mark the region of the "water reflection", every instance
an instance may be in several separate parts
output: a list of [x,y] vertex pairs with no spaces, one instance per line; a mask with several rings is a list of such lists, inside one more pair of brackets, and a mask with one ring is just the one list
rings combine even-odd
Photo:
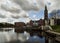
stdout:
[[14,29],[10,30],[12,31],[6,31],[0,32],[0,43],[44,43],[45,42],[44,38],[45,39],[44,37],[40,38],[41,37],[35,36],[31,37],[29,33],[25,32],[24,33],[20,33],[17,35],[18,34],[14,32]]

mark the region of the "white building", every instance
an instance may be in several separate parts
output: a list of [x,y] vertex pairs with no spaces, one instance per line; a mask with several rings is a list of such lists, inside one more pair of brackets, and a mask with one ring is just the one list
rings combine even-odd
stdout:
[[50,19],[50,25],[60,25],[60,10],[55,10],[51,12],[49,17]]

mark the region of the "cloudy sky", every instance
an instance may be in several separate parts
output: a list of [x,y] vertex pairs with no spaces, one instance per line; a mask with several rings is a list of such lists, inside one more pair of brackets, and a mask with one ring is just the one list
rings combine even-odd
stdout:
[[48,10],[49,14],[51,11],[60,9],[60,5],[58,4],[60,4],[60,0],[56,1],[58,0],[0,0],[0,22],[6,22],[10,23],[19,22],[23,22],[27,23],[28,22],[32,19],[33,20],[39,20],[41,17],[43,20],[44,16],[44,6],[47,5]]

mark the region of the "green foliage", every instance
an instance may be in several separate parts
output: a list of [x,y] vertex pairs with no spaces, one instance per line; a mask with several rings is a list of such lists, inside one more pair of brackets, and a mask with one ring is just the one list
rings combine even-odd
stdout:
[[60,25],[54,25],[56,26],[51,26],[53,30],[53,31],[58,32],[60,32]]
[[13,24],[5,23],[6,24],[0,23],[0,28],[9,27],[13,27],[14,25]]

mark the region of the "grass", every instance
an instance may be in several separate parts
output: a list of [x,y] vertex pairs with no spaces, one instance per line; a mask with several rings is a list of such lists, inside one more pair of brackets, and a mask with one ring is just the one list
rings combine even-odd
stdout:
[[51,26],[53,29],[53,31],[58,32],[60,33],[60,25],[54,25],[56,26]]

